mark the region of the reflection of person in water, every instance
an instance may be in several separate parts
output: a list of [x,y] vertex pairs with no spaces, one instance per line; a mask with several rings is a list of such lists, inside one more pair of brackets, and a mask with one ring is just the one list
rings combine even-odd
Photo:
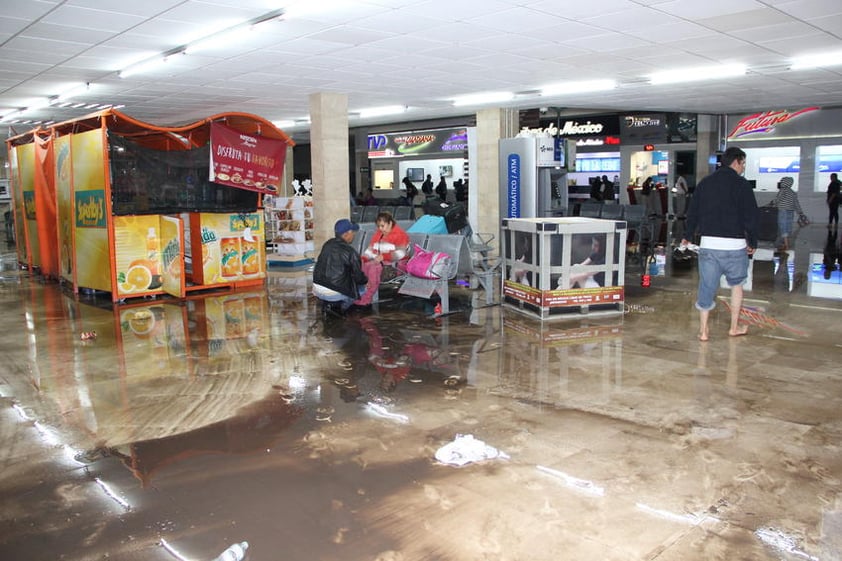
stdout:
[[828,234],[823,254],[823,275],[824,279],[829,280],[836,269],[838,261],[842,267],[842,261],[837,243],[837,231],[835,228],[828,231]]
[[[575,264],[571,270],[570,282],[570,286],[574,288],[591,288],[605,286],[605,272],[593,272],[577,271]],[[605,265],[605,249],[602,242],[599,237],[593,236],[591,240],[591,249],[590,253],[586,259],[577,265],[581,266]]]
[[379,388],[384,391],[389,392],[393,391],[399,382],[405,379],[410,372],[411,366],[409,358],[403,349],[402,345],[395,345],[396,349],[393,350],[391,345],[384,345],[384,340],[373,317],[362,317],[359,324],[369,337],[369,347],[368,360],[380,374]]

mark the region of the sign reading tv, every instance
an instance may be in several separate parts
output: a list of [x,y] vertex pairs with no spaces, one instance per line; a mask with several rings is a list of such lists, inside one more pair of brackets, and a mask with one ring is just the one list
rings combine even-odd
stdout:
[[467,151],[467,128],[457,128],[453,129],[442,129],[411,132],[368,134],[368,158],[403,157],[429,155],[454,154],[461,154]]

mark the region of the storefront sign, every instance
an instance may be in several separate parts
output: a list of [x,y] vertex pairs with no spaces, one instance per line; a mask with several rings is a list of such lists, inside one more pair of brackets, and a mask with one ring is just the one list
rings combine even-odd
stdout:
[[[728,134],[728,139],[749,139],[745,137],[768,139],[784,135],[788,137],[799,136],[811,136],[807,131],[807,127],[814,125],[811,119],[802,119],[807,115],[818,116],[819,107],[808,107],[796,111],[780,110],[773,110],[756,113],[736,118],[736,122]],[[838,121],[832,121],[838,128]],[[837,129],[836,134],[842,133]]]
[[75,191],[75,205],[76,227],[83,228],[106,228],[104,190],[90,190],[88,191]]
[[540,124],[543,128],[538,131],[552,136],[578,138],[591,137],[617,136],[620,132],[619,119],[618,115],[599,115],[583,117],[569,117],[558,119],[541,119]]
[[368,134],[368,158],[396,157],[459,153],[467,151],[467,129],[463,128],[412,132],[390,133]]
[[643,114],[641,115],[630,115],[624,116],[621,120],[621,137],[624,144],[635,143],[658,142],[665,142],[667,139],[667,131],[666,118],[665,114]]
[[507,160],[507,218],[516,218],[520,217],[521,207],[521,162],[520,155],[516,154],[509,154]]
[[269,194],[277,194],[283,172],[287,144],[284,141],[246,134],[235,129],[216,123],[211,123],[210,180],[216,183],[238,188]]

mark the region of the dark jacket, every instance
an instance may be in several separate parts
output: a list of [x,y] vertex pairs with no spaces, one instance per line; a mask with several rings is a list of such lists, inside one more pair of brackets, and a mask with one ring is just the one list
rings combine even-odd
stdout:
[[355,299],[359,297],[359,287],[367,285],[367,276],[362,272],[360,255],[352,246],[339,237],[335,237],[325,242],[319,255],[313,271],[313,282],[322,286],[336,291]]
[[747,180],[730,167],[723,167],[703,179],[697,186],[691,199],[686,221],[686,233],[685,238],[692,241],[694,234],[719,237],[745,239],[749,247],[757,248],[757,238],[758,210],[755,197],[751,187]]

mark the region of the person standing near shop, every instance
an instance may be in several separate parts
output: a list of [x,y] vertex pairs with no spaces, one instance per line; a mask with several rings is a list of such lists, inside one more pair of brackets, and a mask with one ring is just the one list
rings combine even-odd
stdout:
[[615,201],[615,197],[614,182],[608,179],[607,175],[603,175],[601,178],[602,186],[602,192],[601,196],[603,201],[608,203],[612,203]]
[[758,208],[752,188],[743,175],[746,164],[746,153],[738,147],[729,147],[722,156],[722,167],[703,179],[696,188],[690,202],[686,225],[686,233],[680,244],[685,248],[697,233],[701,236],[699,254],[699,280],[698,293],[695,305],[700,314],[699,341],[709,340],[709,313],[715,306],[715,300],[721,277],[725,275],[726,281],[731,290],[729,336],[739,336],[747,334],[748,326],[739,322],[743,298],[743,286],[748,274],[749,256],[753,254],[757,245]]
[[840,200],[840,188],[842,188],[842,183],[838,178],[837,173],[832,173],[830,176],[830,182],[827,189],[827,203],[829,210],[829,216],[828,229],[835,223],[838,227],[838,209],[842,200]]
[[446,181],[444,176],[441,176],[439,183],[435,186],[435,191],[441,201],[446,201],[447,197],[447,190],[448,190]]
[[414,197],[418,195],[418,190],[414,184],[407,175],[402,181],[404,185],[405,189],[405,195],[407,200],[410,207],[414,206]]
[[673,189],[674,197],[674,209],[676,217],[680,219],[685,218],[686,212],[686,204],[688,192],[688,185],[686,180],[683,175],[679,174]]
[[777,209],[777,220],[779,233],[780,249],[785,251],[789,249],[789,237],[792,233],[794,218],[796,211],[800,217],[803,213],[797,195],[792,188],[794,181],[792,177],[786,176],[778,182],[778,193],[775,199],[774,204]]
[[430,174],[427,174],[425,181],[422,184],[421,191],[425,196],[429,196],[433,194],[433,190],[434,188],[431,176]]

